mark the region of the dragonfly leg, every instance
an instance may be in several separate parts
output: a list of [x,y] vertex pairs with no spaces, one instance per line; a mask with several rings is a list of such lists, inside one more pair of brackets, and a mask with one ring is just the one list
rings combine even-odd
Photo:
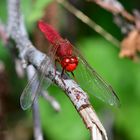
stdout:
[[54,65],[55,72],[55,76],[56,74],[57,62],[59,62],[59,60],[57,59],[55,59],[55,67]]
[[65,70],[63,67],[61,74],[61,79],[63,77]]
[[61,78],[62,82],[64,85],[65,86],[66,85],[63,79],[63,74],[64,76],[65,69],[63,67],[61,74]]
[[55,76],[56,74],[56,67],[57,59],[55,59],[55,67],[54,65],[55,72]]
[[71,72],[72,75],[75,81],[77,82],[77,80],[73,72]]
[[75,79],[75,76],[73,72],[71,72],[72,75]]

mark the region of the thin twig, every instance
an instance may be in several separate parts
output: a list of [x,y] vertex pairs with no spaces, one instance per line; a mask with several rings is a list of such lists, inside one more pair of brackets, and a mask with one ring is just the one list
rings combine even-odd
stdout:
[[[97,140],[103,140],[103,139],[107,140],[107,135],[105,130],[98,118],[96,114],[91,106],[89,101],[88,98],[87,93],[84,92],[77,83],[68,77],[63,77],[63,80],[61,75],[57,70],[54,78],[54,73],[52,72],[53,68],[50,63],[49,68],[50,69],[46,69],[45,74],[45,76],[51,79],[53,79],[54,83],[60,87],[66,94],[70,99],[74,105],[78,112],[80,114],[88,129],[91,130],[92,140],[94,139],[95,140],[93,137],[95,137],[96,135]],[[40,68],[43,62],[44,63],[45,61],[46,64],[50,62],[50,60],[47,56],[36,49],[35,48],[32,44],[27,35],[27,32],[23,22],[20,17],[19,6],[19,0],[10,0],[8,1],[9,9],[8,7],[9,19],[9,23],[10,35],[12,38],[16,43],[19,50],[20,56],[28,62],[36,67],[40,72],[45,72],[40,69]],[[96,134],[93,134],[95,129],[93,128],[95,128],[98,130]],[[21,30],[21,27],[25,29],[23,34],[23,30]],[[78,100],[77,98],[78,95]]]
[[110,12],[114,15],[114,21],[117,26],[120,27],[122,33],[127,35],[128,33],[129,35],[129,32],[136,28],[137,29],[139,30],[139,22],[140,24],[139,20],[140,21],[138,17],[135,15],[135,11],[134,10],[133,14],[129,13],[124,7],[118,0],[87,0],[93,2],[100,6],[100,7],[105,9],[106,10]]
[[[39,112],[38,100],[37,100],[33,103],[32,107],[32,111],[33,115],[32,114],[33,118],[33,121],[34,135],[35,140],[43,140],[43,136],[42,132],[40,119]],[[34,66],[31,66],[27,68],[27,72],[28,80],[30,81],[33,75],[36,73],[35,68],[32,67]]]
[[15,69],[18,76],[18,77],[23,78],[25,76],[25,72],[22,66],[20,59],[15,58],[14,62],[15,60]]
[[109,33],[107,31],[97,24],[91,19],[82,12],[81,11],[77,9],[67,1],[65,0],[55,0],[67,9],[67,10],[73,14],[79,19],[90,27],[98,33],[107,40],[113,44],[117,47],[121,46],[120,45],[120,41],[118,40]]
[[[30,40],[28,39],[26,30],[24,30],[25,28],[23,21],[21,18],[20,9],[20,1],[18,0],[8,0],[8,30],[10,34],[10,36],[14,39],[17,44],[17,48],[21,51],[25,50],[24,49],[24,45],[26,46],[25,48],[30,44],[31,44]],[[35,140],[43,140],[43,136],[41,128],[39,113],[38,103],[36,101],[33,105],[32,110],[33,108],[33,118],[34,130],[34,134]],[[30,74],[33,73],[31,74],[35,73],[31,67],[29,67],[29,69],[27,73],[28,73],[28,77],[30,80],[31,76]]]
[[129,21],[131,22],[135,22],[135,17],[126,10],[125,10],[123,6],[119,1],[115,0],[87,0],[90,1],[97,3],[96,4],[105,9],[113,14],[119,14]]
[[60,104],[56,101],[54,97],[49,95],[50,94],[46,91],[42,90],[42,96],[45,97],[43,98],[47,100],[54,109],[55,111],[59,112],[61,109]]
[[[90,130],[91,136],[91,140],[108,140],[105,130],[102,125],[99,119],[98,118],[98,117],[95,112],[93,108],[90,106],[90,107],[83,109],[80,111],[80,115],[82,116],[83,120],[85,123],[86,127]],[[96,125],[97,124],[99,125]],[[102,130],[104,131],[101,131]]]
[[[96,137],[97,138],[96,140],[100,140],[100,138],[102,138],[101,140],[108,140],[106,132],[100,121],[97,116],[88,99],[87,93],[84,92],[76,82],[68,78],[63,79],[63,81],[62,82],[61,75],[61,74],[57,72],[55,78],[54,77],[54,82],[64,90],[66,94],[70,99],[74,105],[78,112],[82,118],[86,126],[90,131],[91,132],[92,140],[95,140],[94,138]],[[94,129],[98,130],[96,134],[95,136],[91,130],[96,130]],[[81,97],[77,99],[78,96],[80,96]],[[65,86],[64,84],[65,82]]]
[[33,122],[34,128],[33,126],[34,130],[34,136],[35,140],[43,140],[43,136],[42,132],[40,119],[39,112],[38,99],[37,101],[33,103],[32,109],[33,113]]

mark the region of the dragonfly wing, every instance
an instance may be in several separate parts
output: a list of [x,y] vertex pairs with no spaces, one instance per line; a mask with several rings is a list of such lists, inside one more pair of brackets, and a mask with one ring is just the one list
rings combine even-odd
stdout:
[[57,49],[53,50],[55,49],[53,48],[50,53],[50,60],[45,61],[45,60],[43,61],[39,71],[41,71],[41,73],[40,74],[36,73],[34,75],[28,83],[23,91],[21,96],[20,99],[20,103],[23,110],[25,110],[32,106],[33,102],[38,98],[41,92],[42,85],[44,84],[45,89],[47,89],[50,85],[53,82],[48,78],[47,77],[45,81],[44,78],[45,80],[45,71],[51,71],[55,77],[54,61],[53,61],[55,56],[56,50]]
[[25,110],[29,108],[30,107],[31,107],[33,101],[34,95],[36,92],[39,85],[39,82],[36,81],[38,81],[38,77],[37,73],[35,73],[24,89],[21,95],[20,100],[20,104],[23,110]]
[[23,110],[25,110],[29,108],[33,103],[39,95],[40,94],[41,86],[43,82],[45,76],[44,72],[45,72],[46,67],[45,65],[41,67],[42,71],[42,74],[41,72],[40,77],[38,73],[35,73],[26,86],[23,91],[20,98],[20,103]]
[[80,57],[78,57],[79,59],[79,63],[76,71],[74,72],[76,76],[76,78],[83,89],[89,93],[90,93],[101,100],[111,105],[118,106],[119,104],[119,99],[116,94],[112,88],[108,83],[107,85],[107,82],[103,80],[99,74],[92,68],[84,58],[79,52],[76,48],[73,48],[74,53]]
[[23,110],[25,110],[32,106],[33,103],[39,96],[41,92],[42,85],[44,85],[45,89],[47,89],[50,85],[53,82],[48,78],[45,79],[47,80],[44,80],[45,76],[45,71],[51,71],[55,77],[55,68],[54,64],[55,56],[57,49],[57,47],[55,47],[51,46],[50,49],[49,55],[50,59],[48,60],[44,59],[41,65],[40,69],[41,73],[35,73],[34,75],[28,83],[22,93],[20,99],[20,103]]

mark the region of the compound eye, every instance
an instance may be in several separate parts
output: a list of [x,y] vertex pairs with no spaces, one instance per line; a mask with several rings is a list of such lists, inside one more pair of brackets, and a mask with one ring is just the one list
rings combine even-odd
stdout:
[[71,62],[75,62],[75,58],[71,58]]
[[68,58],[64,58],[63,60],[62,58],[61,64],[63,68],[67,66],[70,62],[70,59]]
[[65,58],[64,61],[65,63],[69,63],[70,61],[70,59],[69,58]]
[[72,57],[71,59],[71,63],[75,63],[78,64],[78,60],[77,57]]

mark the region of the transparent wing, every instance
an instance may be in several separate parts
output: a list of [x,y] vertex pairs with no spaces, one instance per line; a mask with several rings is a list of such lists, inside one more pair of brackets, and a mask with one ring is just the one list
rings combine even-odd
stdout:
[[[44,72],[42,72],[40,76],[39,77],[38,73],[35,73],[24,89],[21,95],[20,100],[20,104],[23,110],[25,110],[29,108],[30,106],[31,108],[31,106],[37,97],[39,96],[42,84],[45,77],[45,74],[44,74],[45,70],[46,66],[45,64],[41,69],[42,69],[41,71],[44,71]],[[48,83],[48,87],[50,84],[51,83]]]
[[77,69],[74,72],[76,79],[83,89],[89,93],[90,93],[101,100],[111,105],[118,106],[120,105],[119,99],[114,91],[111,86],[104,81],[101,77],[88,63],[84,58],[79,52],[76,48],[73,48],[73,51],[77,57],[78,54],[79,62]]
[[[25,110],[32,106],[33,102],[38,98],[41,92],[42,85],[44,81],[45,81],[45,89],[47,89],[50,85],[53,82],[50,79],[46,78],[46,80],[44,80],[45,78],[45,73],[46,69],[48,71],[52,71],[53,74],[55,70],[54,69],[54,65],[53,60],[55,56],[56,50],[52,49],[52,51],[50,53],[50,57],[51,57],[50,61],[45,61],[45,60],[43,61],[39,71],[41,71],[41,73],[40,74],[36,73],[33,76],[24,89],[21,95],[20,100],[20,104],[23,110]],[[52,70],[49,70],[50,69]]]

